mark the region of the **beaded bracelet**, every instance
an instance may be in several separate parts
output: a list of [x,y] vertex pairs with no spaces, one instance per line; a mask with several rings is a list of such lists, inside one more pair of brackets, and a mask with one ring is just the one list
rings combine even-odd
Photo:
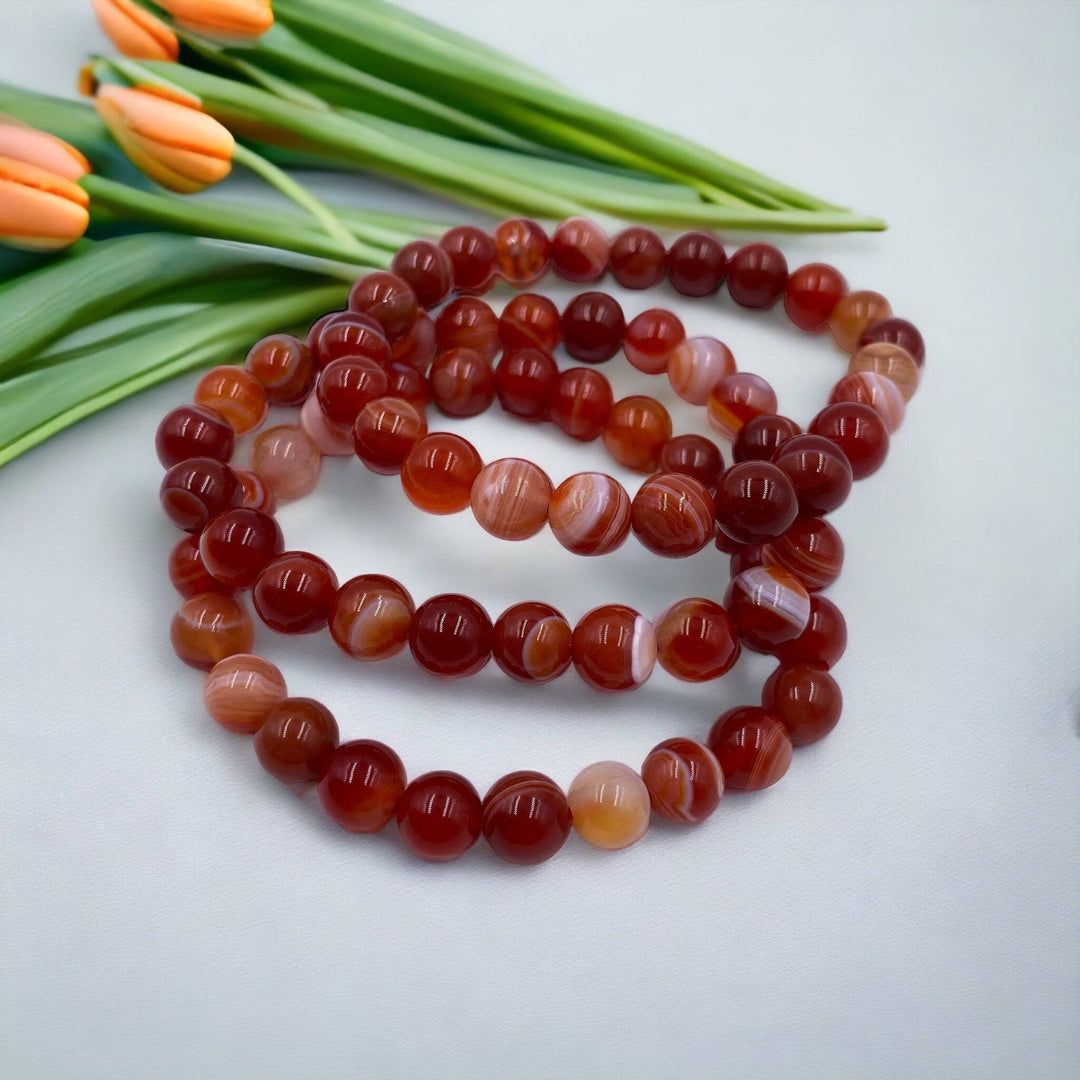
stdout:
[[[516,219],[499,225],[493,238],[469,225],[401,249],[390,272],[367,275],[350,292],[349,310],[320,318],[303,341],[277,334],[253,347],[245,369],[218,367],[202,378],[193,404],[170,412],[158,429],[163,504],[172,521],[188,531],[170,556],[170,578],[185,599],[173,623],[173,645],[183,660],[209,671],[205,697],[210,714],[226,728],[254,733],[258,758],[271,774],[290,782],[317,781],[326,813],[352,832],[378,831],[395,814],[405,843],[426,859],[456,859],[483,832],[497,853],[514,862],[541,862],[561,847],[571,826],[598,847],[623,848],[643,835],[651,809],[674,820],[696,823],[713,811],[723,790],[767,787],[787,771],[792,747],[827,735],[839,717],[841,693],[828,672],[847,643],[843,617],[818,591],[838,575],[844,548],[833,527],[819,517],[844,501],[853,481],[877,470],[919,377],[925,351],[920,334],[874,293],[849,293],[837,271],[818,263],[789,275],[782,255],[769,244],[748,244],[728,260],[718,240],[704,233],[686,234],[668,250],[650,229],[628,228],[610,245],[595,223],[573,218],[547,238],[536,223]],[[605,691],[635,689],[656,662],[689,682],[717,677],[733,666],[742,643],[781,659],[757,706],[731,710],[717,720],[706,743],[674,738],[653,749],[639,774],[619,763],[603,762],[579,773],[565,798],[553,781],[537,773],[510,773],[484,799],[457,773],[430,773],[409,783],[394,751],[368,739],[338,745],[337,722],[319,702],[288,698],[277,668],[251,654],[252,620],[232,594],[249,586],[262,621],[281,633],[313,632],[328,624],[336,644],[355,659],[380,660],[405,648],[432,674],[454,677],[474,673],[491,658],[514,679],[545,682],[574,666],[590,686]],[[273,513],[277,498],[297,498],[315,487],[322,455],[350,452],[376,473],[400,473],[407,496],[423,509],[446,514],[469,507],[487,532],[522,540],[547,524],[568,550],[591,555],[616,549],[632,530],[649,549],[671,558],[693,554],[712,539],[731,556],[732,576],[723,607],[702,597],[678,601],[653,622],[619,604],[588,612],[573,629],[556,609],[533,601],[512,606],[493,624],[476,600],[447,593],[416,607],[402,584],[378,574],[362,575],[340,586],[326,562],[306,552],[287,552]],[[828,328],[851,356],[848,372],[806,434],[776,411],[776,395],[763,379],[737,371],[730,350],[711,337],[687,339],[680,320],[660,308],[643,312],[628,324],[614,297],[590,291],[573,298],[561,316],[549,299],[527,292],[512,299],[499,317],[476,295],[458,295],[433,320],[425,313],[452,293],[482,293],[499,277],[519,287],[537,281],[550,265],[565,279],[591,283],[608,269],[627,288],[646,288],[664,275],[685,295],[709,295],[727,278],[728,293],[742,306],[766,308],[782,295],[791,320],[807,331]],[[519,458],[484,465],[466,439],[427,430],[427,402],[456,417],[480,413],[497,397],[506,411],[532,419],[550,418],[579,440],[600,437],[619,463],[651,474],[632,501],[619,483],[603,473],[580,473],[554,488],[540,468]],[[726,471],[716,444],[694,435],[671,437],[671,421],[661,403],[641,395],[615,402],[606,378],[590,367],[559,372],[550,354],[561,339],[571,357],[595,365],[622,349],[635,368],[667,374],[680,397],[708,408],[711,425],[733,441],[734,464]],[[236,436],[260,427],[270,405],[301,405],[299,426],[274,427],[255,438],[250,472],[228,467]]]

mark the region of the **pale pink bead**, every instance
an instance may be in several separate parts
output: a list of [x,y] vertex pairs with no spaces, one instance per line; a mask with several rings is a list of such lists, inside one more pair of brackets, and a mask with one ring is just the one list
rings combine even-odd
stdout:
[[904,417],[905,405],[901,391],[891,379],[870,371],[860,371],[843,377],[834,387],[829,398],[829,403],[852,401],[868,405],[879,415],[891,435],[900,425]]
[[287,697],[286,683],[279,669],[267,660],[252,654],[236,654],[220,661],[207,673],[204,689],[204,699],[208,712],[215,721],[229,730],[242,733],[254,733],[276,705]]
[[553,490],[551,480],[538,466],[521,458],[505,458],[493,462],[484,467],[474,481],[471,492],[471,507],[476,520],[486,531],[499,538],[509,540],[523,540],[536,534],[547,521],[549,504]]
[[875,342],[862,347],[851,358],[848,369],[849,374],[864,371],[870,371],[891,379],[898,387],[905,401],[909,401],[918,387],[921,375],[920,368],[909,352],[900,346],[889,342]]
[[325,414],[316,395],[311,393],[300,410],[300,427],[314,442],[323,456],[353,456],[354,446],[351,429],[328,418]]
[[720,379],[735,373],[736,367],[734,356],[725,344],[712,337],[694,337],[686,340],[674,349],[668,361],[667,370],[670,383],[677,394],[685,400],[695,405],[706,405],[710,392]]
[[278,426],[261,433],[252,447],[251,468],[264,479],[279,498],[294,499],[310,493],[317,484],[321,468],[321,454],[315,441],[300,427]]
[[604,849],[617,850],[630,846],[643,836],[648,827],[651,807],[648,789],[639,774],[625,764],[612,761],[602,761],[586,767],[572,781],[567,796],[575,829],[588,843]]

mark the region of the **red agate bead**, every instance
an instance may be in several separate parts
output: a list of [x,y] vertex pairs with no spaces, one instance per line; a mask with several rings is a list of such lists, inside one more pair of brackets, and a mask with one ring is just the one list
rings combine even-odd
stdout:
[[710,391],[707,403],[708,420],[711,426],[727,439],[734,440],[745,423],[757,416],[776,413],[777,401],[775,392],[769,383],[759,376],[748,372],[737,372],[721,379]]
[[394,342],[391,348],[391,367],[401,364],[411,367],[420,372],[425,372],[435,355],[437,346],[435,323],[426,312],[421,312],[414,328],[406,337]]
[[420,312],[416,295],[406,281],[391,272],[377,271],[365,276],[355,283],[349,293],[348,306],[350,310],[371,316],[383,329],[389,341],[393,342],[405,337],[414,328]]
[[923,366],[925,358],[925,344],[920,331],[911,323],[904,319],[890,316],[870,323],[862,332],[857,343],[858,348],[877,343],[888,343],[902,348],[912,357],[919,368]]
[[495,370],[495,391],[504,410],[512,414],[531,419],[546,419],[550,401],[558,385],[559,379],[558,367],[550,355],[535,348],[518,348],[503,355]]
[[382,326],[370,316],[351,311],[333,313],[326,317],[313,327],[309,337],[312,341],[312,350],[316,365],[321,370],[335,360],[343,358],[366,358],[385,368],[392,361],[392,350]]
[[715,491],[716,520],[722,530],[731,538],[741,544],[754,543],[780,536],[794,521],[798,512],[796,493],[787,475],[775,465],[767,461],[745,461],[731,466],[721,477]]
[[731,553],[729,561],[730,578],[736,577],[746,569],[763,565],[763,546],[758,544],[745,544],[739,546],[736,551]]
[[846,375],[836,383],[829,395],[829,403],[854,401],[866,404],[878,414],[890,435],[902,424],[905,411],[904,397],[899,387],[889,378],[872,371],[858,371]]
[[466,293],[482,293],[490,288],[494,280],[497,262],[497,251],[494,239],[476,226],[466,225],[451,228],[440,238],[439,245],[449,256],[453,270],[453,283],[456,291]]
[[176,654],[185,664],[208,671],[220,661],[235,654],[250,652],[253,644],[254,630],[250,615],[237,599],[215,593],[202,593],[183,601],[175,614],[170,627],[171,643]]
[[499,318],[499,336],[504,353],[523,348],[538,349],[547,353],[553,353],[558,344],[561,331],[560,313],[552,301],[544,296],[532,293],[522,293],[509,300]]
[[628,468],[650,473],[656,469],[662,449],[672,432],[672,422],[667,409],[656,399],[642,395],[635,395],[620,400],[613,405],[602,435],[605,446],[616,461]]
[[775,246],[767,243],[751,243],[740,248],[729,259],[727,265],[727,288],[732,299],[741,306],[754,309],[764,309],[772,306],[784,292],[788,277],[788,269],[785,257]]
[[254,748],[259,762],[268,773],[285,783],[302,783],[316,781],[327,766],[338,743],[339,733],[337,722],[327,707],[314,699],[293,697],[284,699],[273,708],[254,736]]
[[595,281],[602,277],[607,270],[610,254],[610,244],[604,231],[593,221],[580,217],[566,220],[557,227],[551,238],[551,253],[555,274],[566,280],[582,283]]
[[200,536],[200,552],[204,567],[218,580],[235,588],[246,588],[252,585],[262,570],[283,548],[283,536],[279,525],[272,516],[248,508],[238,507],[226,511],[212,518]]
[[402,486],[409,500],[427,512],[437,514],[451,514],[466,509],[470,504],[472,486],[483,465],[479,455],[473,446],[463,438],[447,432],[435,432],[419,440],[411,449],[402,466],[401,473]]
[[664,273],[666,254],[663,240],[655,231],[635,225],[620,232],[612,241],[610,252],[610,265],[613,275],[624,288],[639,290],[650,288],[658,282]]
[[792,755],[792,745],[786,729],[780,720],[761,707],[745,706],[730,710],[719,717],[709,732],[707,744],[716,756],[722,770],[727,788],[735,790],[758,790],[770,786],[779,780],[789,768]]
[[736,627],[730,615],[719,604],[704,598],[694,597],[678,601],[670,606],[654,620],[659,662],[663,668],[676,678],[690,682],[702,682],[723,676],[735,663],[741,652]]
[[809,591],[816,591],[827,587],[838,578],[843,564],[844,548],[840,535],[830,523],[821,517],[798,517],[785,532],[764,546],[762,554],[765,565],[779,567],[796,575],[806,586]]
[[577,367],[562,372],[550,403],[550,417],[568,436],[583,441],[592,441],[601,435],[611,413],[614,399],[610,383],[602,373],[590,369]]
[[426,411],[411,402],[398,397],[382,397],[365,405],[356,419],[352,433],[353,445],[357,457],[373,472],[384,475],[399,474],[404,462],[413,448],[427,433]]
[[851,466],[853,478],[859,480],[877,471],[884,462],[889,446],[889,434],[884,422],[878,414],[868,405],[856,402],[838,402],[827,406],[813,419],[808,432],[828,438],[841,449]]
[[433,308],[443,301],[449,294],[453,285],[453,265],[445,250],[431,240],[421,239],[406,244],[395,255],[391,264],[391,270],[411,287],[419,303],[426,308]]
[[859,339],[868,326],[891,315],[891,308],[885,297],[868,289],[848,293],[839,299],[829,318],[829,328],[838,347],[847,352],[854,352],[857,346]]
[[636,611],[624,605],[611,604],[595,608],[582,617],[573,631],[571,653],[575,669],[586,684],[599,692],[617,692],[637,689],[649,678],[657,658],[656,636],[651,623]]
[[247,355],[245,367],[261,384],[270,403],[278,405],[293,405],[301,403],[307,396],[313,386],[316,372],[315,362],[310,349],[305,343],[294,337],[286,334],[275,334],[262,339],[254,345]]
[[726,258],[723,246],[715,236],[702,232],[688,232],[675,241],[666,256],[666,266],[670,282],[677,291],[685,295],[699,297],[715,293],[723,282],[726,272]]
[[548,860],[561,849],[570,831],[570,812],[566,797],[553,780],[539,772],[519,771],[505,775],[493,784],[482,803],[482,831],[489,845],[498,856],[509,862],[521,865],[534,865]]
[[339,589],[330,611],[329,622],[330,633],[336,643],[347,655],[362,661],[375,661],[389,658],[401,652],[406,646],[415,606],[410,593],[397,580],[378,574],[365,574],[352,578]]
[[491,307],[484,301],[472,296],[463,296],[449,303],[439,314],[435,322],[435,330],[438,347],[442,350],[469,349],[478,353],[487,360],[493,359],[499,350],[499,321]]
[[658,466],[661,472],[670,472],[688,475],[697,480],[709,490],[713,490],[724,467],[723,457],[715,443],[705,437],[693,434],[671,437],[662,447]]
[[159,424],[155,438],[155,447],[159,461],[166,469],[193,458],[210,458],[226,463],[232,455],[235,443],[235,432],[228,422],[219,414],[208,408],[196,404],[180,406],[167,414]]
[[186,534],[176,544],[170,553],[168,564],[168,572],[170,581],[181,597],[188,598],[207,592],[214,592],[231,597],[236,592],[236,588],[215,579],[204,566],[199,549],[200,537],[195,534]]
[[527,539],[541,530],[547,521],[549,503],[552,493],[552,484],[546,473],[533,463],[521,458],[504,458],[490,463],[483,468],[474,481],[470,498],[474,517],[485,531],[501,539],[515,541]]
[[708,747],[694,740],[678,737],[665,740],[651,750],[641,767],[641,775],[648,790],[653,811],[663,817],[680,824],[698,824],[710,816],[719,804],[724,788],[724,777],[715,755]]
[[243,368],[232,365],[222,365],[209,370],[199,381],[193,395],[195,404],[209,409],[223,417],[238,435],[250,432],[262,424],[267,415],[268,401],[265,389],[255,376]]
[[790,275],[785,286],[784,297],[784,308],[791,322],[801,329],[811,332],[819,332],[826,329],[830,318],[837,304],[847,291],[846,281],[836,269],[826,264],[812,263],[799,268]]
[[655,307],[642,312],[631,320],[625,331],[623,347],[626,357],[633,367],[648,374],[656,374],[666,371],[673,351],[685,341],[685,330],[681,321],[673,312]]
[[773,457],[773,462],[791,479],[799,504],[800,512],[807,514],[823,514],[834,510],[846,500],[852,485],[852,469],[842,449],[829,439],[817,434],[796,435],[781,445]]
[[389,387],[389,380],[385,367],[370,358],[360,357],[344,357],[332,361],[322,372],[316,386],[316,396],[325,416],[336,424],[351,426],[360,412],[367,403],[387,394]]
[[676,473],[662,473],[644,481],[631,503],[631,526],[639,541],[651,551],[665,557],[677,558],[689,556],[701,550],[712,538],[715,529],[713,500],[706,487],[692,477]]
[[725,344],[714,338],[705,336],[687,339],[672,352],[667,365],[668,380],[678,396],[694,405],[705,405],[712,390],[723,378],[735,374],[736,367],[734,356]]
[[825,670],[811,664],[797,663],[792,665],[783,664],[775,670],[764,685],[762,693],[762,707],[784,724],[793,746],[805,745],[821,739],[833,729],[838,721],[842,710],[842,693],[834,678]]
[[563,344],[570,356],[587,363],[598,363],[611,359],[622,345],[625,328],[625,318],[619,303],[608,294],[594,291],[581,293],[570,301],[562,315],[561,322]]
[[736,462],[751,460],[770,461],[782,445],[790,439],[801,434],[801,429],[792,419],[774,414],[764,414],[748,420],[740,430],[733,443],[732,456]]
[[810,596],[803,582],[790,572],[776,567],[756,566],[743,571],[731,580],[725,593],[724,606],[734,621],[743,640],[751,647],[759,651],[769,651],[774,647],[799,636],[808,624],[810,611]]
[[167,517],[182,530],[194,533],[200,532],[211,518],[233,507],[239,506],[243,497],[242,485],[232,469],[218,460],[210,458],[191,458],[171,467],[163,477],[159,492],[161,505]]
[[325,627],[338,590],[338,581],[335,573],[323,559],[305,551],[290,551],[277,556],[263,568],[254,582],[252,596],[256,610],[266,625],[280,633],[296,634],[317,632]]
[[498,271],[507,282],[517,286],[528,285],[540,279],[548,269],[551,257],[551,244],[542,227],[534,220],[523,218],[513,218],[500,223],[494,230]]
[[845,651],[847,639],[846,622],[842,613],[832,601],[818,592],[810,596],[810,616],[806,627],[799,636],[774,648],[773,653],[784,664],[810,663],[828,669],[837,663]]
[[258,655],[235,654],[220,661],[209,671],[204,686],[204,702],[211,717],[225,729],[244,734],[254,734],[274,707],[287,697],[287,687],[283,676],[277,667]]
[[479,795],[468,780],[456,773],[445,771],[429,772],[415,779],[406,787],[397,804],[396,817],[399,833],[406,846],[423,859],[434,862],[452,861],[465,853],[478,839],[481,828],[482,810]]
[[466,677],[482,669],[491,657],[492,624],[484,608],[473,599],[459,594],[441,594],[426,601],[416,609],[409,631],[409,646],[416,661],[431,674],[447,678]]
[[470,348],[451,348],[438,356],[432,365],[429,375],[433,403],[443,412],[450,416],[465,417],[477,415],[485,411],[493,402],[495,394],[495,374],[488,359]]
[[562,482],[554,491],[549,502],[548,521],[553,534],[562,546],[576,554],[591,556],[607,554],[621,547],[628,535],[631,523],[631,501],[625,489],[617,480],[607,474],[588,472],[573,475]]
[[431,401],[431,391],[430,382],[425,374],[408,364],[392,363],[387,370],[388,378],[388,395],[400,398],[422,407]]
[[507,674],[518,681],[541,683],[550,681],[564,673],[571,663],[571,628],[560,612],[549,605],[537,602],[522,602],[509,608],[495,621],[492,640],[492,654],[496,664]]
[[248,508],[272,515],[276,512],[276,497],[273,492],[263,479],[250,470],[233,469],[240,482],[243,490],[242,505]]
[[389,746],[372,739],[357,739],[338,745],[327,761],[318,782],[318,796],[327,816],[347,831],[362,834],[378,833],[393,818],[407,782],[406,771],[400,758]]

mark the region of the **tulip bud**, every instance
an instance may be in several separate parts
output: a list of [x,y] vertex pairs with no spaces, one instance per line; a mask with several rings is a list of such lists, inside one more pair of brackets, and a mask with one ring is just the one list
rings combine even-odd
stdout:
[[270,29],[274,21],[270,0],[157,0],[160,6],[170,13],[181,27],[215,37],[233,39],[255,39]]
[[172,30],[158,18],[132,0],[91,0],[92,8],[103,30],[121,54],[132,59],[145,60],[175,61],[179,53],[179,42]]
[[194,193],[223,179],[230,173],[235,143],[229,130],[200,109],[140,88],[103,84],[98,88],[95,100],[97,111],[131,161],[147,176],[162,186],[179,193]]
[[33,165],[62,177],[74,183],[91,170],[89,163],[82,153],[64,141],[50,134],[0,116],[0,156]]
[[64,177],[23,161],[0,155],[0,240],[13,246],[39,250],[55,250],[72,244],[83,235],[89,223],[89,198],[84,190]]

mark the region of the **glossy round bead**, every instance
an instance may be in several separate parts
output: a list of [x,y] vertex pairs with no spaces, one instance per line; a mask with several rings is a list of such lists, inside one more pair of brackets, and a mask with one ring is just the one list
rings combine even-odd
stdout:
[[453,281],[456,292],[481,293],[490,288],[494,280],[497,262],[497,251],[493,238],[475,226],[466,225],[451,228],[440,238],[439,245],[449,256],[453,270]]
[[784,308],[791,322],[801,329],[810,332],[824,331],[837,304],[847,291],[846,281],[838,271],[827,264],[812,263],[795,270],[788,279],[784,293]]
[[473,599],[459,594],[441,594],[426,601],[415,611],[409,631],[409,646],[416,661],[431,674],[447,678],[458,678],[474,674],[483,668],[491,657],[492,624],[484,608]]
[[925,344],[920,331],[909,321],[893,316],[870,323],[862,333],[857,344],[860,349],[867,345],[878,343],[887,343],[901,347],[912,357],[916,365],[921,369],[925,360]]
[[251,652],[254,634],[252,620],[244,607],[235,599],[215,593],[204,593],[184,600],[173,617],[170,631],[171,643],[176,654],[183,662],[200,669],[209,670],[220,661],[231,655]]
[[741,651],[734,621],[719,604],[699,596],[676,601],[654,620],[659,663],[672,676],[688,682],[703,682],[722,676],[736,663]]
[[665,309],[653,308],[642,312],[631,320],[625,331],[623,347],[626,357],[633,367],[648,374],[656,374],[666,371],[673,351],[685,341],[685,330],[681,321],[674,313]]
[[604,375],[599,372],[585,368],[575,367],[562,372],[549,406],[551,418],[568,436],[583,441],[592,441],[602,434],[613,407],[613,395],[610,383]]
[[187,534],[178,541],[170,553],[168,564],[168,572],[170,581],[181,597],[188,598],[207,592],[214,592],[229,596],[235,593],[236,589],[221,582],[212,577],[203,564],[199,550],[199,536],[195,534]]
[[574,828],[586,842],[603,849],[618,850],[631,846],[642,837],[648,828],[650,811],[649,792],[642,778],[627,765],[612,761],[604,761],[587,766],[572,781],[567,796]]
[[677,239],[672,245],[666,256],[666,266],[670,282],[677,291],[685,295],[699,297],[715,293],[723,282],[726,271],[726,258],[723,246],[715,236],[702,232],[688,232]]
[[808,663],[828,669],[837,663],[845,651],[847,640],[846,621],[837,606],[825,596],[817,593],[811,595],[811,607],[809,620],[805,629],[798,637],[776,647],[772,652],[784,664]]
[[805,585],[808,591],[816,591],[827,587],[837,579],[842,569],[844,550],[842,539],[836,529],[827,521],[820,517],[798,517],[783,534],[764,546],[762,553],[764,564],[786,570],[796,575]]
[[556,488],[549,502],[548,519],[552,532],[563,547],[577,555],[602,555],[617,550],[626,540],[631,526],[631,501],[624,487],[610,475],[594,472],[573,474]]
[[355,312],[347,311],[333,314],[321,320],[318,331],[312,330],[312,351],[316,365],[321,370],[337,359],[369,359],[384,369],[392,360],[392,349],[381,326],[372,317]]
[[608,294],[594,291],[581,293],[570,301],[562,314],[561,321],[563,344],[568,354],[576,359],[590,363],[598,363],[611,359],[622,345],[625,328],[625,318],[618,302]]
[[547,417],[550,401],[558,387],[559,375],[557,365],[550,355],[535,348],[518,348],[502,356],[495,370],[495,391],[504,410],[512,414],[531,419],[543,419]]
[[691,739],[678,737],[665,740],[651,750],[642,765],[641,774],[649,793],[652,810],[664,818],[680,824],[698,824],[710,816],[719,804],[724,788],[724,777],[716,757],[708,747]]
[[665,407],[656,399],[642,395],[635,395],[618,400],[613,406],[602,435],[605,446],[615,461],[630,469],[647,473],[655,471],[664,445],[673,432],[671,418]]
[[261,477],[249,470],[233,469],[241,484],[243,494],[242,501],[243,506],[272,516],[276,510],[276,498],[273,492]]
[[208,672],[204,687],[204,699],[208,713],[222,727],[238,733],[254,734],[275,706],[287,697],[286,682],[279,669],[267,660],[253,654],[235,654],[220,661]]
[[855,351],[860,337],[869,325],[892,315],[888,301],[880,294],[866,289],[846,294],[838,300],[829,318],[829,328],[838,347],[847,352]]
[[496,247],[498,272],[508,282],[516,286],[528,285],[540,279],[547,270],[551,260],[550,243],[542,227],[534,220],[523,218],[513,218],[500,223],[494,230],[494,239]]
[[458,436],[447,432],[436,432],[426,436],[414,445],[402,465],[401,482],[407,497],[418,507],[432,514],[449,514],[459,512],[469,506],[472,486],[483,465],[478,453],[470,443]]
[[711,491],[715,486],[724,468],[723,456],[715,443],[705,437],[693,434],[671,437],[662,447],[658,466],[661,472],[671,472],[691,476]]
[[767,243],[751,243],[742,247],[729,258],[727,265],[727,288],[732,299],[741,306],[753,309],[765,309],[771,307],[784,292],[788,277],[788,269],[785,257],[775,246]]
[[478,415],[486,410],[495,398],[495,375],[490,363],[484,356],[468,348],[453,348],[439,354],[433,363],[429,375],[433,402],[440,410],[448,415],[462,417]]
[[454,300],[443,308],[435,322],[436,341],[440,350],[467,349],[474,351],[489,361],[495,357],[500,348],[499,321],[491,307],[484,301],[472,296],[463,296]]
[[711,391],[720,380],[736,373],[736,366],[734,356],[725,344],[712,337],[696,337],[688,339],[673,350],[667,365],[668,378],[672,387],[679,396],[693,405],[706,405]]
[[378,574],[364,574],[353,578],[340,587],[332,605],[329,616],[330,633],[337,645],[348,655],[358,660],[371,661],[387,659],[401,652],[406,646],[415,606],[410,593],[397,580]]
[[262,384],[248,371],[234,365],[222,365],[207,372],[197,384],[193,397],[195,404],[211,410],[224,418],[238,435],[247,433],[262,424],[267,414],[267,396]]
[[252,448],[251,467],[269,486],[279,499],[296,499],[308,494],[317,484],[321,468],[321,455],[315,442],[300,427],[278,426],[264,431],[258,435]]
[[786,474],[773,463],[766,461],[745,461],[731,466],[720,479],[715,492],[716,521],[721,529],[731,538],[741,544],[756,543],[779,536],[792,524],[798,512],[798,503],[794,488]]
[[612,241],[610,252],[610,265],[613,275],[624,288],[639,290],[650,288],[658,282],[664,274],[666,255],[664,244],[660,236],[653,230],[635,225],[620,232]]
[[161,505],[167,517],[182,530],[194,533],[200,532],[211,518],[233,507],[239,506],[243,497],[243,489],[237,476],[230,467],[213,458],[191,458],[171,467],[163,477],[159,492]]
[[712,538],[714,531],[714,502],[707,489],[692,477],[676,473],[660,473],[642,483],[631,504],[631,527],[636,537],[648,550],[665,557],[677,558],[692,555],[706,546]]
[[397,397],[382,397],[365,405],[356,419],[352,433],[352,442],[356,456],[373,472],[383,475],[393,475],[399,473],[405,460],[413,448],[427,433],[426,413],[411,402]]
[[827,438],[838,446],[849,461],[854,479],[859,480],[877,471],[885,460],[889,446],[889,434],[884,422],[870,406],[856,402],[838,402],[827,406],[812,421],[808,432]]
[[774,647],[799,636],[808,624],[810,611],[810,596],[802,581],[790,572],[776,567],[757,566],[743,571],[730,581],[724,599],[724,606],[735,623],[743,640],[758,651],[769,651]]
[[819,740],[829,733],[838,722],[842,709],[842,693],[834,678],[826,671],[812,665],[803,663],[778,667],[764,684],[762,695],[762,707],[782,722],[793,746],[805,745]]
[[757,544],[747,544],[739,546],[737,550],[731,553],[729,561],[729,578],[736,577],[745,570],[763,565],[764,561],[763,550],[763,545]]
[[593,221],[583,218],[571,218],[561,223],[553,233],[551,241],[551,254],[555,273],[563,279],[578,283],[592,282],[601,278],[607,270],[610,256],[610,244],[604,231]]
[[792,745],[784,725],[777,718],[760,707],[745,706],[730,710],[718,718],[709,733],[707,743],[717,758],[723,773],[726,787],[733,790],[759,790],[775,784],[787,771],[792,758]]
[[457,773],[440,771],[425,774],[412,781],[398,800],[396,816],[400,836],[407,847],[420,857],[430,862],[447,862],[459,858],[477,841],[481,828],[482,808],[478,793],[469,781]]
[[228,422],[214,411],[198,405],[183,405],[173,410],[162,419],[156,431],[155,446],[159,461],[166,469],[193,458],[210,458],[226,463],[232,455],[235,442],[235,434]]
[[838,381],[830,393],[829,402],[857,402],[867,405],[877,413],[891,435],[902,423],[905,411],[905,403],[901,391],[891,379],[870,371],[861,371],[847,375]]
[[407,782],[406,772],[400,757],[388,746],[375,740],[359,739],[340,744],[331,754],[318,780],[318,796],[327,816],[349,832],[364,834],[378,833],[393,818]]
[[548,860],[561,849],[570,832],[570,812],[566,797],[553,780],[543,774],[529,771],[521,771],[508,774],[496,781],[482,802],[482,831],[492,850],[504,860],[521,865],[534,865]]
[[351,426],[361,410],[367,403],[387,394],[389,381],[385,367],[366,357],[343,357],[333,361],[322,371],[316,386],[316,396],[325,416],[334,423]]
[[245,367],[263,386],[268,403],[287,406],[299,404],[306,398],[314,384],[316,370],[313,356],[307,345],[295,337],[284,334],[275,334],[262,339],[254,345],[247,355]]
[[301,407],[299,417],[299,426],[315,444],[322,456],[350,456],[353,450],[351,425],[336,422],[326,416],[317,394],[311,394]]
[[547,474],[534,464],[521,458],[504,458],[490,463],[481,470],[473,484],[471,494],[471,508],[476,519],[483,529],[492,535],[505,540],[524,540],[538,533],[547,522],[548,508],[553,489]]
[[291,551],[280,555],[267,564],[258,575],[252,590],[253,605],[265,624],[279,633],[297,634],[317,632],[325,627],[338,590],[338,581],[334,572],[324,560],[308,552]]
[[431,400],[431,391],[430,382],[425,374],[407,363],[391,363],[387,370],[389,383],[388,388],[388,396],[400,398],[420,407],[426,406]]
[[850,360],[848,370],[849,374],[863,372],[872,373],[889,379],[897,386],[905,402],[910,400],[918,386],[920,378],[920,368],[910,353],[901,346],[886,342],[878,342],[864,345],[858,348]]
[[526,348],[540,350],[547,353],[553,353],[558,344],[561,332],[561,324],[559,310],[552,301],[544,296],[532,293],[521,293],[510,300],[505,306],[499,319],[499,336],[504,353]]
[[405,364],[420,372],[425,372],[436,354],[437,346],[437,336],[434,322],[426,312],[421,312],[414,328],[406,337],[394,342],[391,348],[391,366],[395,364]]
[[573,631],[571,653],[575,668],[582,679],[592,688],[601,692],[616,692],[638,689],[649,677],[657,659],[657,643],[652,624],[632,608],[612,604],[595,608],[582,617]]
[[737,372],[722,379],[712,388],[707,401],[709,424],[726,439],[734,440],[745,423],[757,416],[776,413],[777,401],[775,392],[769,383],[759,376],[748,372]]
[[355,283],[350,291],[348,302],[348,309],[374,318],[383,329],[389,341],[393,342],[404,337],[413,329],[420,312],[416,295],[407,283],[395,274],[383,271],[376,271],[365,276]]
[[322,703],[309,698],[285,698],[275,706],[255,734],[254,747],[259,762],[268,773],[285,783],[302,783],[316,781],[330,761],[339,739],[338,725],[332,713]]
[[453,285],[453,266],[449,256],[439,245],[430,240],[420,239],[404,245],[395,255],[391,264],[391,271],[407,283],[413,291],[420,305],[426,308],[433,308],[443,301],[449,294]]
[[772,459],[780,447],[789,439],[801,434],[801,428],[793,421],[786,417],[773,414],[764,414],[748,420],[740,430],[733,443],[732,456],[736,462],[755,460],[768,461]]
[[852,469],[843,451],[832,441],[820,435],[809,434],[795,436],[783,444],[773,457],[773,461],[791,480],[798,500],[800,512],[806,514],[823,514],[834,510],[846,500],[852,485]]
[[237,507],[223,512],[210,520],[200,537],[200,554],[207,571],[218,580],[234,588],[246,588],[252,585],[262,570],[283,548],[283,536],[279,525],[273,517],[252,509]]
[[492,653],[496,664],[511,677],[522,682],[545,683],[563,674],[571,663],[571,628],[559,610],[539,602],[523,602],[508,608],[496,621],[493,628]]

